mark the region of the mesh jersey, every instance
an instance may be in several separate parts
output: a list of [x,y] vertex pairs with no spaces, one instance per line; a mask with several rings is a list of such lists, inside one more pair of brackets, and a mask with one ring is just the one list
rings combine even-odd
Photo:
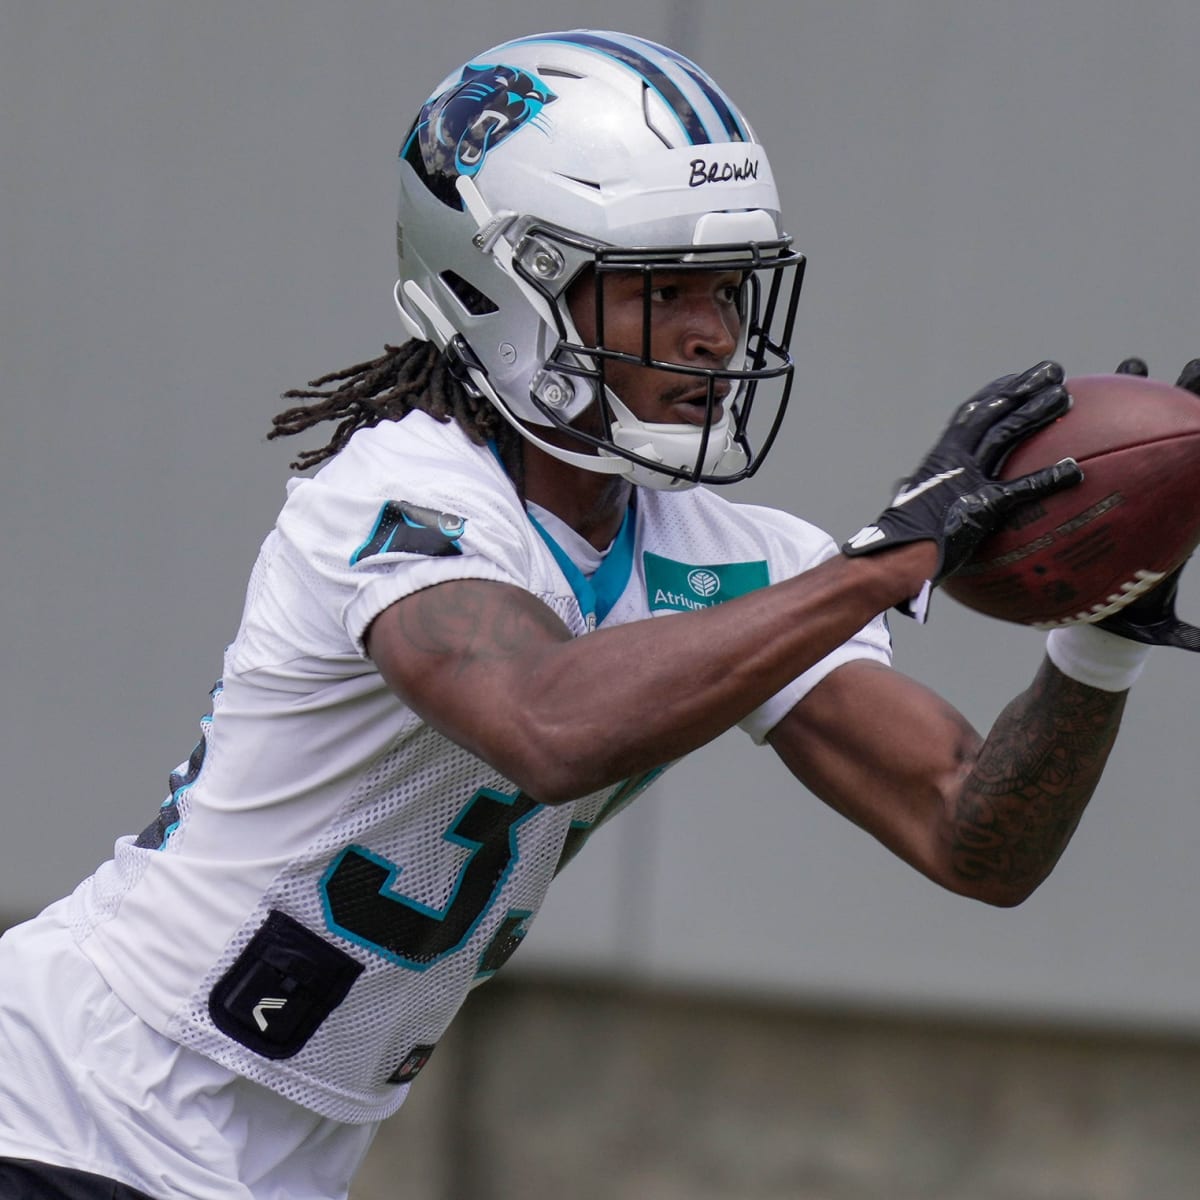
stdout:
[[[413,414],[356,434],[346,449],[311,479],[292,481],[287,501],[253,568],[238,636],[228,648],[200,746],[175,773],[158,819],[141,837],[118,839],[113,857],[75,891],[71,917],[78,942],[118,996],[155,1029],[326,1116],[343,1121],[373,1121],[391,1114],[471,987],[499,967],[522,939],[555,871],[600,822],[643,791],[654,773],[563,806],[540,806],[487,765],[427,726],[392,694],[363,652],[363,637],[373,617],[407,594],[445,580],[470,577],[514,583],[538,597],[578,636],[596,619],[608,626],[707,605],[808,568],[836,551],[831,540],[811,525],[773,510],[733,504],[707,491],[639,492],[634,515],[589,583],[527,514],[491,452],[471,444],[456,426]],[[757,740],[833,667],[852,658],[890,659],[890,639],[881,617],[742,723]]]

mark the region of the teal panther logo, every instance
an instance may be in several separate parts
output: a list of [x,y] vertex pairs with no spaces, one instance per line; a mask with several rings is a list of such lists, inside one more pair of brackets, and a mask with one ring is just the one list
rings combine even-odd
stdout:
[[402,149],[400,156],[410,162],[433,193],[446,203],[461,209],[461,203],[454,185],[458,176],[472,177],[480,170],[489,152],[527,124],[536,122],[543,109],[557,98],[542,81],[527,72],[511,66],[469,64],[455,84],[425,103]]

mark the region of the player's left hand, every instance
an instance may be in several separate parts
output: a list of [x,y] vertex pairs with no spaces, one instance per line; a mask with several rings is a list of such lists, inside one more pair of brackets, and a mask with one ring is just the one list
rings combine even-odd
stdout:
[[[1014,508],[1080,482],[1084,474],[1074,460],[1068,459],[1008,482],[999,478],[1000,466],[1018,443],[1058,418],[1070,405],[1060,364],[1045,361],[1020,374],[997,378],[960,405],[940,438],[914,473],[901,481],[898,492],[883,513],[840,547],[847,556],[868,554],[918,540],[932,540],[938,548],[938,563],[930,582],[934,586],[966,564],[979,542],[1000,527]],[[923,594],[898,608],[903,612],[922,619]]]
[[[1149,645],[1173,646],[1200,653],[1200,628],[1178,618],[1176,614],[1176,600],[1180,579],[1185,563],[1172,572],[1156,587],[1112,616],[1098,623],[1098,627],[1133,641]],[[1187,362],[1174,385],[1200,396],[1200,357]],[[1149,377],[1147,362],[1137,356],[1123,359],[1114,373]]]

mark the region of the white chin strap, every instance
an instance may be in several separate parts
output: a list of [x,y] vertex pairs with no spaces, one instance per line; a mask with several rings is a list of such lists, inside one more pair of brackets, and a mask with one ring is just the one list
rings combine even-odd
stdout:
[[[694,472],[703,434],[701,427],[684,424],[641,422],[609,390],[608,398],[614,417],[611,435],[613,444],[671,469]],[[480,372],[470,371],[473,381],[507,421],[527,440],[548,454],[573,466],[596,473],[623,476],[635,485],[655,490],[685,490],[696,485],[691,480],[681,479],[600,448],[597,454],[573,451],[543,440],[530,424],[519,421]],[[728,411],[712,426],[702,465],[702,474],[732,474],[743,469],[747,461],[745,454],[733,440],[729,428],[729,416]]]
[[[609,390],[608,399],[614,418],[611,436],[615,445],[671,469],[694,472],[704,434],[704,427],[686,424],[642,422]],[[712,424],[701,467],[701,474],[733,474],[745,467],[747,458],[731,437],[729,413],[726,409],[720,421]],[[673,477],[662,472],[627,460],[622,460],[628,469],[627,477],[637,485],[658,490],[681,490],[694,486],[692,481]],[[599,454],[607,460],[618,457],[602,449]]]

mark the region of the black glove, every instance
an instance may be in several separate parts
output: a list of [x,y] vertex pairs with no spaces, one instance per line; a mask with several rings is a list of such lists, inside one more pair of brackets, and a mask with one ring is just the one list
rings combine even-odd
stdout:
[[[1200,397],[1200,358],[1195,358],[1187,363],[1176,381],[1175,386],[1189,391]],[[1125,374],[1148,378],[1148,367],[1146,361],[1138,357],[1131,357],[1123,360],[1116,369],[1116,374]]]
[[[1175,609],[1179,581],[1186,562],[1172,572],[1150,592],[1127,605],[1112,616],[1097,623],[1097,627],[1134,641],[1149,645],[1173,646],[1200,653],[1200,628],[1178,619]],[[1176,386],[1200,396],[1200,358],[1189,361],[1176,382]],[[1135,357],[1122,360],[1115,373],[1148,377],[1148,367],[1144,360]]]
[[[1015,507],[1081,482],[1084,474],[1076,462],[1069,458],[1013,481],[1000,481],[995,477],[1009,453],[1025,438],[1063,414],[1070,405],[1060,364],[1045,361],[1021,374],[1001,377],[986,386],[959,407],[944,433],[914,474],[903,480],[889,507],[872,523],[855,534],[840,549],[848,556],[865,554],[920,540],[934,540],[940,556],[931,583],[935,585],[965,565],[979,542],[997,530]],[[914,616],[911,605],[900,605],[901,611]]]
[[1200,653],[1200,628],[1179,619],[1176,614],[1175,605],[1180,577],[1185,563],[1172,572],[1148,593],[1125,606],[1116,613],[1096,623],[1097,627],[1130,640],[1148,645],[1172,646]]

